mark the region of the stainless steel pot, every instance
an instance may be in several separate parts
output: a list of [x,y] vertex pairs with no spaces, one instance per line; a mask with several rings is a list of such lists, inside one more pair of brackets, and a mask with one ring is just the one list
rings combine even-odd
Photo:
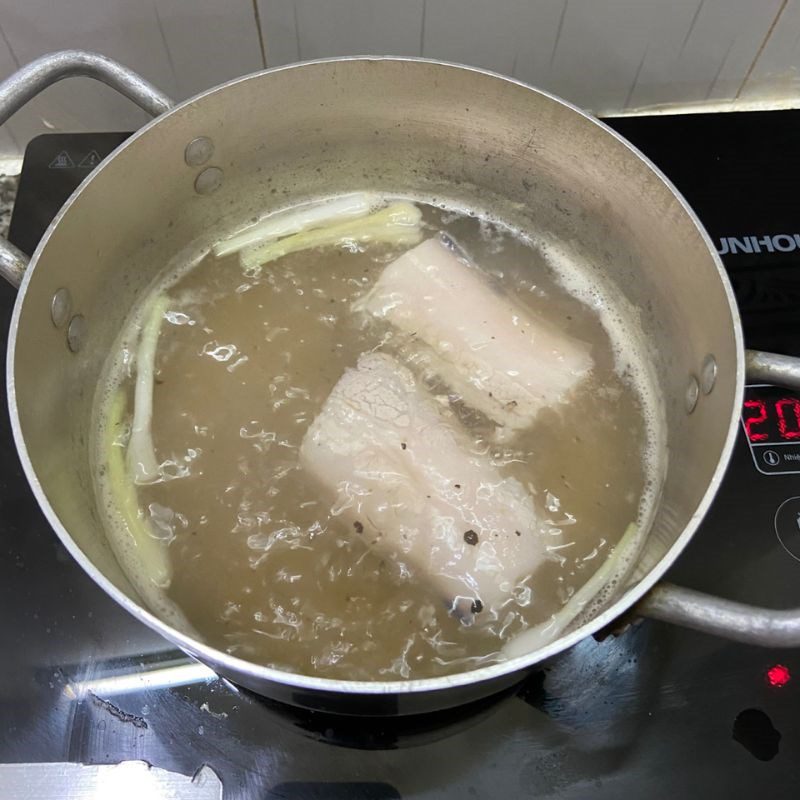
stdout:
[[[800,388],[800,363],[785,357],[743,351],[740,322],[733,295],[715,249],[691,209],[658,169],[621,137],[595,119],[552,95],[485,71],[431,61],[390,58],[360,58],[320,61],[270,70],[232,81],[177,105],[139,77],[103,56],[70,50],[37,60],[0,85],[0,124],[45,86],[70,75],[88,75],[114,87],[158,117],[123,144],[94,171],[59,212],[30,260],[6,242],[0,249],[0,273],[20,288],[12,323],[7,365],[9,404],[16,444],[30,484],[51,525],[78,563],[116,602],[178,646],[238,684],[283,701],[335,712],[374,714],[412,713],[452,706],[492,693],[520,679],[524,670],[578,642],[638,603],[637,613],[754,644],[800,646],[800,610],[774,611],[748,607],[658,582],[689,541],[713,499],[729,459],[737,429],[745,376]],[[541,649],[517,659],[449,677],[403,682],[348,682],[285,673],[233,658],[167,626],[145,608],[110,551],[97,508],[88,456],[95,386],[110,345],[137,297],[169,259],[188,248],[198,248],[265,208],[320,194],[365,188],[426,195],[480,209],[493,208],[511,221],[571,244],[637,311],[652,340],[652,359],[665,403],[668,468],[657,513],[631,581],[599,617]]]

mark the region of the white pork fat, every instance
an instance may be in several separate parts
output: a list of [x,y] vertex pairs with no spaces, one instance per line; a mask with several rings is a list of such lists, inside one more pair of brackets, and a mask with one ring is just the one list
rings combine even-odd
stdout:
[[511,596],[516,583],[533,573],[546,556],[532,497],[516,479],[503,476],[485,455],[474,453],[467,435],[454,418],[448,419],[408,370],[387,354],[373,353],[361,356],[356,369],[348,369],[332,391],[303,440],[300,452],[301,464],[333,497],[332,512],[346,522],[348,529],[379,552],[407,565],[420,578],[429,582],[461,619],[471,618],[471,612],[494,611]]
[[371,291],[354,305],[355,309],[385,320],[429,347],[433,355],[428,361],[433,370],[470,406],[482,412],[498,424],[513,429],[529,427],[540,408],[560,403],[589,372],[593,365],[588,346],[536,318],[534,314],[494,287],[488,277],[458,255],[438,235],[408,251],[386,267]]

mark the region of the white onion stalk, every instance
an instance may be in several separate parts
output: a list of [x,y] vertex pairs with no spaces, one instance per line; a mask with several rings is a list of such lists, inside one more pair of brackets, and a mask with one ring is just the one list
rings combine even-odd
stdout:
[[215,257],[220,258],[240,251],[245,248],[263,244],[281,237],[291,235],[305,230],[322,227],[332,223],[365,216],[382,205],[384,201],[378,194],[360,192],[317,203],[307,204],[271,215],[237,234],[214,245],[212,249]]
[[144,573],[160,588],[168,588],[172,574],[171,566],[165,543],[153,535],[138,502],[137,491],[126,466],[123,445],[118,441],[118,437],[126,402],[124,391],[119,391],[113,399],[108,414],[104,450],[107,459],[108,481],[114,508],[121,517],[135,545]]
[[608,584],[614,573],[626,559],[632,561],[635,549],[639,547],[638,527],[635,523],[631,523],[611,553],[584,585],[554,614],[547,620],[524,631],[507,642],[502,649],[502,654],[508,658],[513,658],[531,653],[557,638],[581,613],[589,602]]
[[421,211],[409,202],[399,201],[366,217],[340,222],[321,228],[306,231],[255,247],[242,250],[240,254],[240,264],[245,269],[251,269],[297,251],[326,246],[348,244],[386,243],[398,245],[415,245],[421,240]]
[[136,378],[133,421],[127,454],[129,471],[137,484],[153,483],[161,477],[161,466],[156,457],[152,436],[152,406],[156,348],[164,316],[170,301],[166,295],[158,295],[152,302],[149,308],[143,316],[144,321],[136,357]]

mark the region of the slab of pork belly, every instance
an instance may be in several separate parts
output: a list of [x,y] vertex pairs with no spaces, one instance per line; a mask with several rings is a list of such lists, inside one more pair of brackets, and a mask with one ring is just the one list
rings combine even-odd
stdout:
[[532,574],[545,558],[544,539],[538,528],[532,497],[516,479],[502,476],[486,456],[473,453],[468,436],[456,420],[445,415],[408,369],[384,353],[362,355],[356,369],[348,369],[334,388],[304,438],[300,452],[301,463],[333,500],[331,508],[354,536],[362,536],[370,547],[404,564],[434,588],[453,611],[465,619],[484,610],[494,610],[511,596],[515,583]]
[[560,403],[593,367],[588,346],[545,323],[495,287],[489,278],[447,246],[441,236],[436,236],[410,250],[386,267],[372,290],[353,306],[389,323],[426,344],[434,354],[430,366],[468,405],[481,411],[497,423],[512,429],[529,427],[539,409]]

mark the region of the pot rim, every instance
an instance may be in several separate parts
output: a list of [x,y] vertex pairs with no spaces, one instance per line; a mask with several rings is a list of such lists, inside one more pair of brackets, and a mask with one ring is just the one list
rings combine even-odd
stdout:
[[[99,587],[132,615],[200,661],[214,665],[215,671],[247,677],[245,684],[266,681],[304,690],[343,694],[385,695],[436,692],[499,678],[522,671],[563,651],[609,624],[641,599],[664,574],[690,541],[714,499],[729,462],[738,430],[738,418],[744,390],[744,349],[740,316],[731,285],[715,246],[692,208],[666,175],[630,142],[596,117],[554,94],[490,70],[436,59],[413,57],[360,55],[318,59],[274,67],[238,77],[197,94],[150,121],[114,150],[75,191],[52,220],[34,252],[19,289],[10,326],[6,365],[8,404],[14,441],[28,482],[46,519],[70,554]],[[422,63],[471,72],[533,91],[573,111],[614,138],[648,166],[668,187],[700,234],[710,253],[727,298],[732,319],[736,353],[735,396],[727,433],[714,473],[702,498],[683,531],[651,571],[601,613],[579,628],[530,653],[473,670],[432,678],[391,681],[349,681],[287,672],[244,660],[202,643],[166,624],[115,586],[85,555],[62,524],[49,502],[30,460],[19,418],[14,371],[16,348],[20,319],[28,286],[41,256],[60,221],[116,155],[141,137],[145,136],[166,117],[180,113],[189,106],[239,83],[260,79],[266,75],[322,64],[352,62]]]

